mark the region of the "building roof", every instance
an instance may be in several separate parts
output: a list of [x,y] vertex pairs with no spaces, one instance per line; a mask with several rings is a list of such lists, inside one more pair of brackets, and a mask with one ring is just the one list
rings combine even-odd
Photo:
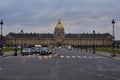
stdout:
[[60,19],[58,19],[58,22],[55,28],[59,29],[63,28],[63,26]]
[[20,37],[27,38],[53,38],[55,36],[53,34],[47,33],[48,34],[42,33],[44,34],[40,33],[42,34],[38,33],[22,33],[24,34],[16,33],[10,33],[6,36],[10,36],[14,38],[22,38]]
[[90,34],[86,33],[85,35],[85,33],[81,34],[74,34],[68,33],[70,34],[65,34],[65,38],[112,38],[112,37],[109,33],[101,34]]
[[[20,37],[27,38],[54,38],[54,34],[50,33],[45,33],[47,34],[43,33],[22,33],[24,34],[16,33],[10,33],[6,36],[10,36],[14,38],[22,38]],[[74,34],[68,33],[69,34],[65,34],[64,37],[68,39],[71,38],[111,38],[112,40],[112,36],[108,33],[100,34],[90,34],[86,33],[85,35],[85,33],[79,34],[81,33],[76,34],[78,33]]]

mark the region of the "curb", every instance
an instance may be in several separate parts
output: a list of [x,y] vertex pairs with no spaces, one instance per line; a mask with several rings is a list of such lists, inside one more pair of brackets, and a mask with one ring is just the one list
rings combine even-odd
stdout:
[[[5,53],[1,56],[0,57],[5,57],[10,56],[14,56],[14,52],[3,52]],[[16,53],[19,54],[20,54],[20,52]]]
[[13,56],[15,55],[12,54],[10,55],[4,55],[1,57]]
[[[105,55],[102,53],[98,54],[100,53],[95,53],[93,54],[101,56],[105,57],[112,58],[112,56]],[[109,54],[109,53],[108,52],[108,54]],[[103,55],[101,55],[101,54],[102,54]]]
[[[117,60],[120,60],[120,55],[118,54],[116,54],[116,57],[112,57],[111,54],[112,53],[108,53],[104,54],[106,52],[98,52],[94,54],[97,55],[110,58]],[[110,55],[105,55],[108,54]]]

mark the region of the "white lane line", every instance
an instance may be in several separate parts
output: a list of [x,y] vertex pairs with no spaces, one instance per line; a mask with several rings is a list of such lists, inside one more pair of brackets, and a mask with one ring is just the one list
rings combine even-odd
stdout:
[[77,56],[77,58],[83,58],[81,56]]
[[85,56],[83,56],[83,58],[88,58]]
[[93,58],[95,57],[89,56],[87,57],[89,58]]
[[62,58],[64,58],[64,56],[59,56]]
[[77,58],[75,56],[71,56],[73,58]]
[[50,55],[49,58],[50,58],[54,56]]
[[70,56],[66,56],[66,58],[70,58]]

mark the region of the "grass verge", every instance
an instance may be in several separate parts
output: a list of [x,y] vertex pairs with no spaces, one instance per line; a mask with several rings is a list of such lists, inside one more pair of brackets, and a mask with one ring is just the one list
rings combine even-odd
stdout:
[[[4,47],[3,50],[5,52],[14,51],[14,48],[10,47]],[[20,50],[18,47],[17,50]]]
[[[112,53],[112,48],[96,48],[96,51],[105,52]],[[115,48],[115,53],[116,53],[120,54],[120,48]]]

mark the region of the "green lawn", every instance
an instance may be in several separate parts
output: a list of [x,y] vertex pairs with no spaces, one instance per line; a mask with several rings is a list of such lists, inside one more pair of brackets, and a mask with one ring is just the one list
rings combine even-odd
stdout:
[[[5,52],[14,51],[14,48],[10,47],[4,47],[3,50]],[[18,47],[17,50],[20,50]]]
[[[112,48],[96,48],[96,51],[104,52],[108,52],[112,53]],[[120,54],[120,48],[115,48],[115,52]]]

